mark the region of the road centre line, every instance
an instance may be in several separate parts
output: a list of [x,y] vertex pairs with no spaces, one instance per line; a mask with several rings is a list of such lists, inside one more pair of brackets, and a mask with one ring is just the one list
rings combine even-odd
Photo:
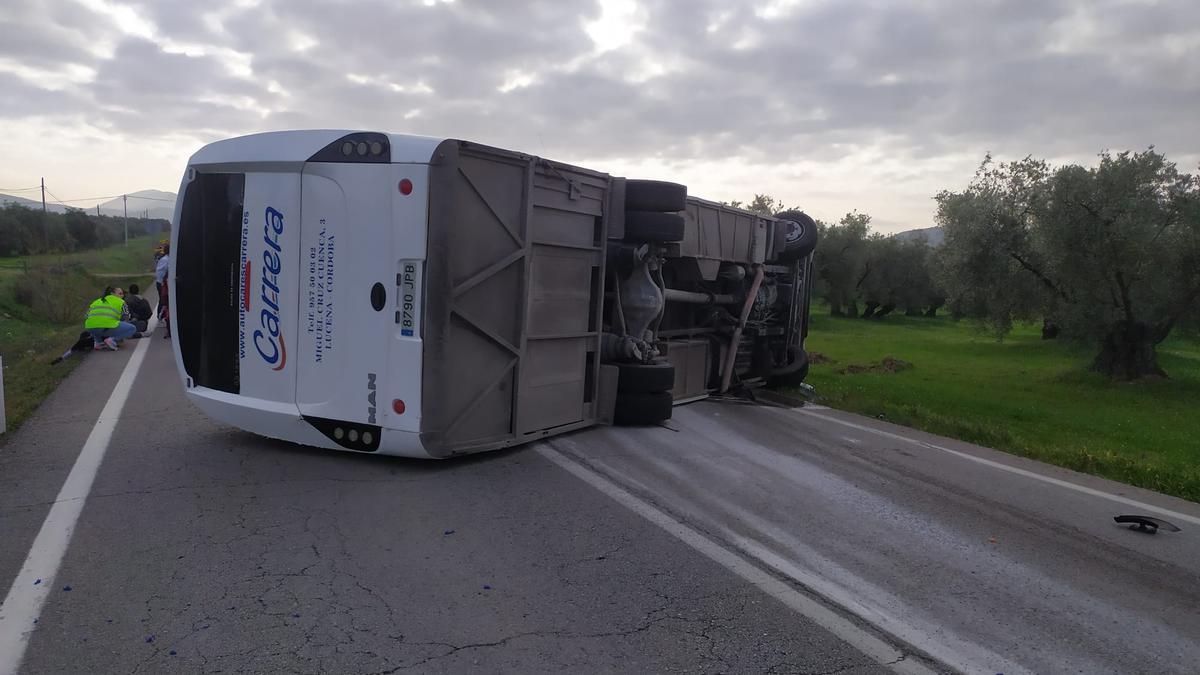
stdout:
[[815,623],[893,672],[911,675],[932,675],[935,671],[916,659],[910,658],[898,649],[812,598],[656,507],[636,496],[613,482],[546,443],[539,443],[534,447],[539,454],[637,514],[648,520],[689,546]]
[[54,582],[79,518],[148,348],[158,321],[152,316],[144,338],[139,340],[48,513],[0,609],[0,675],[16,675],[37,619]]
[[1194,524],[1200,525],[1200,517],[1195,516],[1152,505],[1144,502],[1081,485],[1068,481],[1047,476],[1038,473],[949,448],[869,426],[852,422],[811,410],[806,406],[798,408],[774,408],[774,410],[784,410],[800,413],[855,429],[906,442],[925,448],[937,450],[993,468],[1085,494],[1103,498],[1145,511]]

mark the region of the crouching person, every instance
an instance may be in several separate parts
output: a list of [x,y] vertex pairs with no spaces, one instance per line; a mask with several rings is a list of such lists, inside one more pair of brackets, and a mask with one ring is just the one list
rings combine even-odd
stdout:
[[149,319],[154,314],[147,299],[139,295],[140,289],[137,284],[130,284],[128,292],[123,297],[125,302],[129,321],[135,325],[137,331],[141,333],[147,332]]
[[121,320],[125,309],[124,292],[119,288],[107,287],[101,296],[90,304],[85,320],[84,327],[92,336],[94,349],[107,348],[114,351],[118,349],[117,342],[133,336],[137,332],[135,326],[131,323]]

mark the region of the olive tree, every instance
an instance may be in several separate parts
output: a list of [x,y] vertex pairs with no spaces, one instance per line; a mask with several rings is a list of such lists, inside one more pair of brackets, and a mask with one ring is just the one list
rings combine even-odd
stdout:
[[838,224],[823,226],[820,235],[820,244],[815,251],[814,264],[816,274],[822,282],[825,296],[833,316],[850,316],[855,318],[858,314],[857,303],[863,294],[865,285],[872,272],[872,264],[869,253],[869,215],[855,212],[845,215]]
[[862,318],[883,318],[897,309],[903,309],[907,316],[935,316],[943,300],[931,273],[934,256],[931,248],[924,239],[907,239],[874,235],[868,239],[868,263],[870,270],[862,286],[865,307]]
[[751,201],[747,203],[736,200],[729,203],[731,207],[744,209],[765,216],[772,216],[783,211],[792,210],[801,211],[799,206],[787,208],[782,200],[778,200],[768,194],[760,194],[756,193]]
[[1158,364],[1156,348],[1180,323],[1195,315],[1200,293],[1200,186],[1194,177],[1180,173],[1164,156],[1151,149],[1138,153],[1101,154],[1098,167],[1068,165],[1053,170],[1043,161],[1030,158],[1010,163],[996,163],[988,156],[965,191],[937,195],[939,223],[945,228],[942,272],[954,312],[983,318],[1000,336],[1009,332],[1014,320],[1052,317],[1067,337],[1091,341],[1099,348],[1091,368],[1115,378],[1127,379],[1164,374]]

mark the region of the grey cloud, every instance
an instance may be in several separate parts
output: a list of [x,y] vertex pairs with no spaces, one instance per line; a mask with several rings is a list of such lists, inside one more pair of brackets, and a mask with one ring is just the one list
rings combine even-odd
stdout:
[[[146,0],[134,5],[159,31],[158,43],[120,35],[112,22],[49,0],[5,14],[4,33],[17,36],[0,50],[42,68],[74,62],[97,69],[96,81],[68,92],[45,92],[17,82],[0,99],[0,113],[11,118],[74,106],[91,108],[102,126],[118,133],[186,132],[204,138],[286,127],[347,126],[461,137],[558,157],[604,160],[654,157],[678,161],[733,158],[770,165],[837,161],[866,148],[916,164],[929,160],[990,150],[1006,155],[1089,156],[1103,148],[1140,148],[1155,142],[1172,157],[1197,155],[1194,111],[1200,107],[1200,3],[1051,0],[898,3],[882,0],[805,1],[774,19],[757,16],[751,3],[725,0],[646,0],[640,5],[647,22],[625,47],[597,55],[583,25],[601,14],[599,3],[461,0],[428,8],[418,1],[301,3],[266,0],[256,5],[180,0]],[[112,60],[99,60],[81,47],[84,28],[118,44]],[[243,53],[253,73],[249,78],[230,72],[221,50]],[[206,56],[190,57],[163,51],[164,44],[211,46]],[[529,85],[503,93],[497,89],[515,72],[533,76]],[[637,83],[634,77],[656,63],[668,72]],[[294,50],[294,34],[318,41],[309,50]],[[1066,37],[1071,48],[1054,54],[1050,47]],[[267,91],[273,82],[285,93]]]
[[6,73],[0,72],[0,119],[15,120],[33,117],[44,118],[74,116],[83,102],[80,97],[68,91],[54,91],[38,87],[16,76]]
[[127,39],[119,45],[113,58],[104,62],[89,90],[95,101],[105,106],[97,113],[103,123],[117,131],[142,136],[149,133],[192,132],[235,133],[257,123],[259,116],[253,108],[245,109],[236,104],[244,99],[256,101],[265,93],[259,84],[233,76],[216,57],[167,53],[157,44],[143,39]]
[[86,8],[16,0],[9,0],[0,19],[0,56],[10,57],[24,65],[42,69],[57,70],[67,64],[85,65],[95,59],[88,48],[98,40],[104,40],[110,33],[105,20]]

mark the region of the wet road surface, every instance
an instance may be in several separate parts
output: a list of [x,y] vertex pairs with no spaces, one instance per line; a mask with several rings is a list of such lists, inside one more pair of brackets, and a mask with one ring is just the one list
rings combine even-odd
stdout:
[[[1200,506],[829,410],[796,410],[708,401],[679,408],[668,427],[592,429],[532,446],[447,462],[409,461],[322,451],[271,441],[212,422],[186,403],[172,366],[169,345],[155,337],[119,419],[64,556],[42,607],[22,629],[8,604],[0,608],[0,627],[21,629],[21,673],[95,672],[916,672],[947,669],[974,672],[1193,672],[1200,661]],[[0,582],[6,591],[19,578],[31,547],[130,353],[91,355],[27,425],[0,445]],[[1113,515],[1139,512],[1140,504],[1184,530],[1147,536],[1114,525]]]

